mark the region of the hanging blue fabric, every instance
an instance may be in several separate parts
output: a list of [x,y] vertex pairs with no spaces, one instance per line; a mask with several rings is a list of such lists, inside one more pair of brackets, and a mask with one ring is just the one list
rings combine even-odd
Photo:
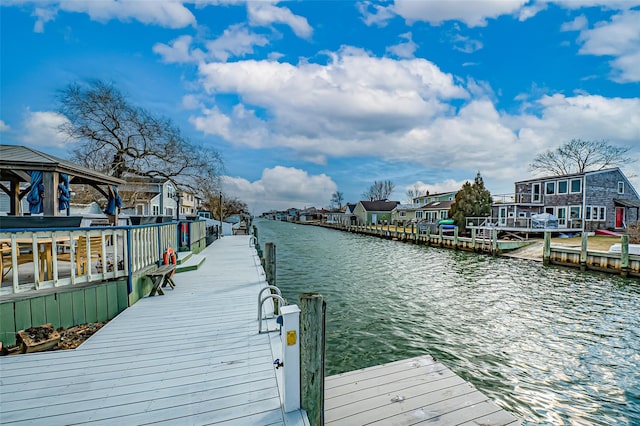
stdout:
[[117,211],[122,205],[122,200],[119,195],[117,188],[114,184],[109,187],[109,197],[107,203],[104,213],[108,215],[115,215]]
[[60,181],[58,187],[59,195],[58,210],[60,211],[68,209],[70,205],[70,198],[69,179],[67,174],[59,173]]
[[29,192],[27,198],[29,205],[29,212],[32,214],[38,214],[43,212],[43,200],[44,196],[43,173],[40,171],[32,171],[28,172],[31,178],[31,184]]

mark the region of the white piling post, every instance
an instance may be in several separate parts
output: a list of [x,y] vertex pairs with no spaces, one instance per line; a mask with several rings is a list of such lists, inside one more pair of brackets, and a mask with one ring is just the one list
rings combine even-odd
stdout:
[[300,335],[299,326],[300,310],[297,305],[289,305],[281,307],[280,311],[283,318],[283,328],[281,337],[283,348],[283,389],[284,411],[289,412],[299,410],[301,397],[300,386]]

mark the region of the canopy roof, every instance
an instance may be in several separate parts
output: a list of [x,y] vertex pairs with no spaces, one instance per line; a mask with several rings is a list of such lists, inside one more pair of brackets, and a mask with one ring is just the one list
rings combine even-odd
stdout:
[[7,181],[11,181],[30,182],[30,177],[26,172],[31,171],[54,172],[68,174],[70,177],[70,183],[75,184],[111,184],[118,185],[124,183],[123,180],[80,166],[68,161],[23,146],[5,145],[0,145],[0,180]]

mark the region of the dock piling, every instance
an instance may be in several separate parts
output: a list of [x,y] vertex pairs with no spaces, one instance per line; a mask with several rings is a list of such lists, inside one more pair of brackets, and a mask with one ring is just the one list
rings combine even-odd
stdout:
[[326,305],[321,294],[315,293],[304,293],[299,296],[300,321],[301,397],[301,407],[307,411],[308,418],[311,426],[324,425],[324,391],[325,369],[325,319]]

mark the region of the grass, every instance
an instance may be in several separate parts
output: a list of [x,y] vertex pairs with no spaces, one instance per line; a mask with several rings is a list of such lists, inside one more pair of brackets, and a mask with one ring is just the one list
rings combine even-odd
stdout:
[[[588,238],[588,250],[608,251],[611,246],[616,243],[620,243],[620,237],[600,236],[592,236]],[[563,238],[553,238],[551,242],[554,244],[564,245],[574,247],[581,247],[582,241],[582,237],[578,236],[579,237]]]

